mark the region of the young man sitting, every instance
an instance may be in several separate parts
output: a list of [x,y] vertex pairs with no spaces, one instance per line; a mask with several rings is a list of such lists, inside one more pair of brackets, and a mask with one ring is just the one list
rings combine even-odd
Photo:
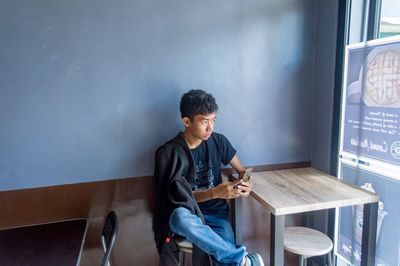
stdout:
[[236,151],[225,136],[213,131],[218,107],[213,96],[202,90],[190,90],[181,97],[180,109],[184,130],[157,150],[156,155],[154,176],[156,180],[157,195],[153,228],[158,249],[161,254],[165,253],[165,248],[177,234],[193,243],[193,265],[205,265],[204,254],[211,257],[213,265],[218,265],[253,266],[264,265],[261,256],[256,253],[248,253],[245,247],[236,245],[233,231],[229,219],[229,209],[227,200],[239,197],[247,197],[252,189],[251,181],[236,180],[232,182],[223,182],[221,174],[221,164],[230,164],[233,169],[240,174],[245,170],[236,154]]

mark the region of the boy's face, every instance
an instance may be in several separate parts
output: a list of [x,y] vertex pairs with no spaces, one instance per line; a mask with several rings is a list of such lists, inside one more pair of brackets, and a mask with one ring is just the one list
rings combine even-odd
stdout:
[[207,140],[211,135],[213,131],[214,125],[216,118],[216,113],[214,112],[206,115],[196,114],[191,121],[188,117],[183,118],[183,122],[185,127],[185,129],[192,137],[203,140]]

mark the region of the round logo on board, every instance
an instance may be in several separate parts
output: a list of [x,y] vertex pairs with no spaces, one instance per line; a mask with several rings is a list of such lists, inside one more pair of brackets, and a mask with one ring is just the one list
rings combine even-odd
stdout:
[[397,141],[393,142],[390,148],[391,153],[394,158],[399,159],[400,159],[400,141]]

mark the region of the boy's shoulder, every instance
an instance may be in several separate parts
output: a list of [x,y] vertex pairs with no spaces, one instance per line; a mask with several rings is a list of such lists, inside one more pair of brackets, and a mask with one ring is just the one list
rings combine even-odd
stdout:
[[166,155],[166,154],[170,155],[177,152],[180,153],[184,152],[186,148],[187,149],[188,149],[186,144],[184,140],[183,141],[182,133],[180,132],[173,138],[169,140],[160,146],[157,150],[156,154],[162,154]]
[[186,144],[183,138],[182,133],[183,132],[179,132],[175,137],[165,142],[165,143],[159,148],[164,147],[168,149],[175,149],[177,147],[184,147]]
[[223,142],[228,141],[227,137],[223,134],[217,132],[213,132],[211,136],[212,138],[210,139],[212,139],[218,143],[219,143]]

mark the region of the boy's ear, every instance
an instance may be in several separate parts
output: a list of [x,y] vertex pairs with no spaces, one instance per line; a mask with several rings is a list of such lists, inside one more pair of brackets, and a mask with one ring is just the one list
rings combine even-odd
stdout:
[[190,126],[190,119],[188,117],[184,117],[183,119],[182,117],[182,121],[184,125],[186,128]]

